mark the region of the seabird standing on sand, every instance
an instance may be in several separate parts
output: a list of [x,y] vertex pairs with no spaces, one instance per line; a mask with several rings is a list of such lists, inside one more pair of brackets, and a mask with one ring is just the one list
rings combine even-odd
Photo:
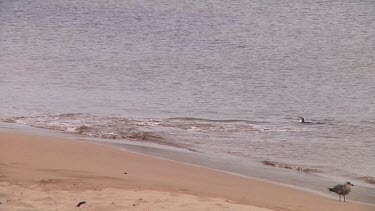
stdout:
[[344,185],[340,185],[340,184],[335,186],[332,188],[328,188],[329,191],[337,193],[339,195],[339,199],[341,202],[341,196],[344,196],[344,202],[346,201],[345,199],[345,195],[349,194],[349,193],[351,190],[351,186],[355,186],[353,184],[348,181]]

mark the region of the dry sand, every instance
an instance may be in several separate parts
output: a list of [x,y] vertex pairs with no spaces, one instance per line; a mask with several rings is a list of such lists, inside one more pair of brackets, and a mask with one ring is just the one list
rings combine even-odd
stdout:
[[[241,177],[209,169],[196,167],[175,162],[127,152],[108,146],[104,146],[75,140],[27,135],[0,133],[0,210],[148,210],[245,210],[264,211],[268,210],[281,211],[289,210],[312,211],[334,211],[374,211],[375,207],[368,206],[351,202],[343,202],[306,192],[274,184]],[[79,208],[74,206],[81,201],[88,202]]]

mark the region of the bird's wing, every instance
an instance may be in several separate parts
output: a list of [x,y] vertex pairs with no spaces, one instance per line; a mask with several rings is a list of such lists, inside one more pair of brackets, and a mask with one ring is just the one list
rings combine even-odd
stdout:
[[344,185],[337,185],[333,187],[334,192],[339,193],[341,193],[343,191],[344,187]]

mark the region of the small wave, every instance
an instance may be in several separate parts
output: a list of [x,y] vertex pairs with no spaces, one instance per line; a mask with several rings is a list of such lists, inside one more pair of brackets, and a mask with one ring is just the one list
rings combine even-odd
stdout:
[[137,131],[135,132],[129,132],[131,133],[127,134],[127,138],[131,138],[135,139],[151,141],[161,141],[166,139],[162,136],[157,134],[158,133],[152,132]]
[[68,133],[69,132],[72,132],[80,134],[88,134],[92,129],[89,127],[85,125],[81,125],[81,126],[71,128],[67,128]]
[[[152,130],[171,131],[188,131],[198,133],[210,133],[213,135],[222,135],[245,134],[257,133],[280,132],[299,132],[297,129],[274,126],[268,126],[263,123],[258,123],[253,121],[237,119],[230,120],[216,120],[196,118],[185,117],[161,119],[157,120],[151,119],[132,119],[109,116],[98,116],[81,113],[61,113],[63,114],[28,117],[14,117],[1,120],[5,122],[25,124],[30,126],[67,131],[82,134],[90,135],[101,128],[104,128],[115,131],[109,131],[116,134],[116,129],[117,130],[123,130],[127,131],[139,128],[142,130],[147,128]],[[118,135],[108,134],[108,136],[117,138]],[[79,129],[83,125],[85,126]]]
[[85,115],[82,113],[63,113],[55,115],[56,117],[69,118],[73,118],[75,117]]
[[175,143],[174,139],[168,137],[169,135],[165,133],[161,127],[165,127],[157,120],[138,120],[116,117],[103,117],[80,113],[76,114],[72,113],[27,117],[15,117],[4,119],[0,119],[0,121],[11,123],[17,123],[39,128],[56,130],[71,133],[84,135],[97,138],[110,139],[136,141],[146,141],[169,146],[184,148],[184,145]]
[[202,118],[184,117],[176,117],[172,118],[167,118],[167,120],[187,121],[205,122],[209,122],[226,123],[245,123],[250,124],[265,123],[263,122],[257,122],[248,120],[234,119],[220,120],[206,119]]
[[266,165],[281,168],[289,169],[298,171],[308,173],[314,173],[321,172],[317,169],[309,168],[295,165],[283,163],[272,161],[262,161],[263,164]]
[[12,118],[8,118],[0,119],[1,122],[12,123],[17,123],[17,119],[18,120],[26,117],[10,117]]
[[185,140],[192,137],[197,138],[210,136],[213,137],[231,137],[255,134],[256,133],[262,133],[292,131],[292,129],[288,128],[269,125],[268,126],[261,123],[257,124],[251,121],[243,120],[215,120],[195,118],[183,118],[151,119],[134,119],[110,116],[98,116],[82,113],[62,113],[54,115],[44,115],[29,117],[14,117],[0,120],[5,122],[22,124],[40,128],[50,129],[101,138],[110,139],[138,141],[148,141],[161,144],[179,147],[191,147],[193,144]]
[[369,184],[375,184],[375,177],[367,176],[363,177],[359,177],[358,179],[362,180],[363,181],[364,181]]
[[176,128],[183,130],[199,132],[221,134],[229,134],[250,133],[257,133],[266,131],[259,128],[256,122],[245,120],[217,120],[197,118],[185,117],[180,117],[176,118],[168,118],[161,122],[160,126]]
[[297,132],[306,131],[306,128],[301,129],[300,127],[294,128],[282,126],[277,126],[273,125],[269,122],[260,122],[247,120],[237,119],[216,120],[199,118],[185,117],[178,117],[174,118],[167,118],[167,123],[160,123],[165,126],[176,127],[185,130],[189,130],[205,132],[214,132],[222,134],[225,133],[229,134],[242,133],[258,133],[281,132]]

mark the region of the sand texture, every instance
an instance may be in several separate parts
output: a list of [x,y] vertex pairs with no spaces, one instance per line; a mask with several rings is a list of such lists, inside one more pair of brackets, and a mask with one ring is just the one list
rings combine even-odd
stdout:
[[[289,210],[310,211],[330,211],[334,210],[347,211],[374,211],[375,207],[368,206],[351,202],[342,202],[307,192],[257,180],[249,179],[226,173],[123,151],[115,148],[81,141],[56,138],[4,133],[0,133],[0,210],[149,210],[245,210],[264,211],[268,210],[281,211]],[[81,201],[88,202],[78,207],[74,206]]]

